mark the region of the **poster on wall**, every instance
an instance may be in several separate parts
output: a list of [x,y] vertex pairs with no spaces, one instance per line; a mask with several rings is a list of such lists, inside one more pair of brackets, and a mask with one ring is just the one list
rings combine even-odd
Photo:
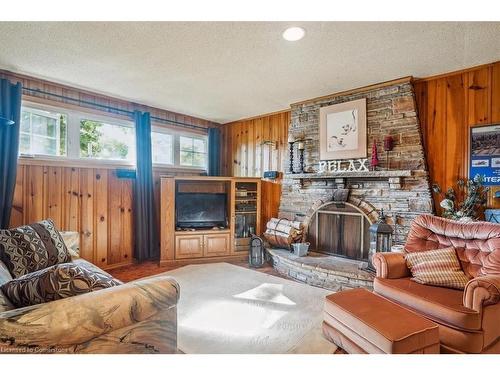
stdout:
[[483,176],[485,186],[493,186],[500,185],[500,124],[495,125],[492,125],[476,127],[471,128],[470,151],[469,178],[473,178],[477,175]]

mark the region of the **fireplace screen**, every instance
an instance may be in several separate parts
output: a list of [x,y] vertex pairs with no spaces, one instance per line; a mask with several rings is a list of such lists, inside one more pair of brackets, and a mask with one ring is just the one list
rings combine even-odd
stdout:
[[365,215],[356,208],[348,203],[332,203],[324,206],[315,213],[309,229],[309,239],[315,251],[345,257],[350,259],[366,261],[368,259],[369,241],[369,233],[368,229],[370,224]]

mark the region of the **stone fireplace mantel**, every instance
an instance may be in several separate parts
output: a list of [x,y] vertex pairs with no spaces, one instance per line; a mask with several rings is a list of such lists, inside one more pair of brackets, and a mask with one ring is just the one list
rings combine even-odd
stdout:
[[340,178],[375,179],[383,179],[401,177],[412,177],[412,170],[388,170],[382,171],[376,170],[378,171],[358,172],[354,171],[350,171],[330,173],[311,173],[289,174],[285,174],[286,178],[293,179],[307,180],[308,179],[323,180],[327,180]]

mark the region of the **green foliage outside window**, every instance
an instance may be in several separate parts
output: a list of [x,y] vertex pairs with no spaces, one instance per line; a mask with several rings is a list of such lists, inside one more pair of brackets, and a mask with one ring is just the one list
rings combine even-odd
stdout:
[[80,126],[80,152],[81,156],[86,157],[90,157],[94,156],[99,155],[102,149],[100,142],[100,140],[102,133],[100,130],[103,124],[99,122],[88,120],[82,120]]

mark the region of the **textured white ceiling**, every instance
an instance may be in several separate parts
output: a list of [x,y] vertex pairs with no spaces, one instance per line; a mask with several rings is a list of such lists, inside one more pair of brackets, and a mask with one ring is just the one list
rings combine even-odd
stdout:
[[[500,23],[420,22],[416,23],[388,22],[380,23],[360,22],[157,22],[76,23],[72,22],[0,22],[0,68],[28,74],[106,94],[223,123],[229,121],[284,109],[294,102],[409,75],[422,77],[500,60]],[[280,35],[289,25],[299,25],[307,29],[305,38],[297,42],[286,42]]]

